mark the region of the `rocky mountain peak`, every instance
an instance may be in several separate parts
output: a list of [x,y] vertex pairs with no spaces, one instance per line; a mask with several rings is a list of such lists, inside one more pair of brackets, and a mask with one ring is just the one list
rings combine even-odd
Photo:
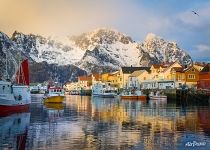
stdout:
[[125,44],[133,43],[133,40],[128,36],[117,31],[117,30],[106,28],[100,28],[96,29],[91,32],[84,33],[78,36],[74,36],[69,39],[72,40],[75,42],[75,45],[84,50],[88,50],[87,49],[91,50],[95,48],[95,47],[99,45],[110,44],[114,44],[118,42]]

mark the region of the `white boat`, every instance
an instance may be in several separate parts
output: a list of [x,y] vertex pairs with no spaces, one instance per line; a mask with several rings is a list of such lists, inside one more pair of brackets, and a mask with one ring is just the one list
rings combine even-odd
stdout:
[[29,77],[28,60],[23,60],[16,74],[16,84],[13,85],[10,81],[6,80],[7,81],[1,80],[0,81],[0,113],[3,114],[7,114],[15,112],[25,111],[25,110],[29,109],[29,105],[31,102],[31,98],[29,86]]
[[111,98],[116,96],[117,94],[116,88],[112,87],[106,83],[98,82],[94,84],[92,88],[92,95],[94,96],[98,96],[106,98]]
[[167,96],[162,93],[159,91],[155,92],[157,93],[151,92],[150,91],[149,98],[152,100],[167,100]]

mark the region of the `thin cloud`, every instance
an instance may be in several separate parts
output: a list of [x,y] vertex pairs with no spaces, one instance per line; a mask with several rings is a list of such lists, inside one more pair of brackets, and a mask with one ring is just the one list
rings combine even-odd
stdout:
[[199,45],[197,45],[196,48],[201,51],[209,51],[210,54],[210,46],[209,45],[201,44]]

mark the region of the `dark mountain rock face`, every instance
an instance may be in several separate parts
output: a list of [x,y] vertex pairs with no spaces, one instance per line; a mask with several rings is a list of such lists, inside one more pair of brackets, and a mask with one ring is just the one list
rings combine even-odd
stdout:
[[30,64],[30,78],[31,82],[43,82],[48,80],[51,79],[58,82],[63,83],[70,80],[72,81],[76,81],[77,80],[77,76],[86,75],[86,72],[73,65],[57,66],[59,65],[53,64],[48,64],[47,62],[35,63],[37,62]]

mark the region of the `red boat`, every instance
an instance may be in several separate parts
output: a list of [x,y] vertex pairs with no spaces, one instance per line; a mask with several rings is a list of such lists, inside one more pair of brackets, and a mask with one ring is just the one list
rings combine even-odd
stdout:
[[23,60],[19,67],[17,72],[16,73],[16,83],[14,86],[11,82],[7,81],[0,80],[0,114],[2,115],[6,115],[15,112],[23,112],[28,111],[29,107],[30,102],[31,104],[31,99],[29,87],[29,77],[28,60],[26,59],[27,60]]

